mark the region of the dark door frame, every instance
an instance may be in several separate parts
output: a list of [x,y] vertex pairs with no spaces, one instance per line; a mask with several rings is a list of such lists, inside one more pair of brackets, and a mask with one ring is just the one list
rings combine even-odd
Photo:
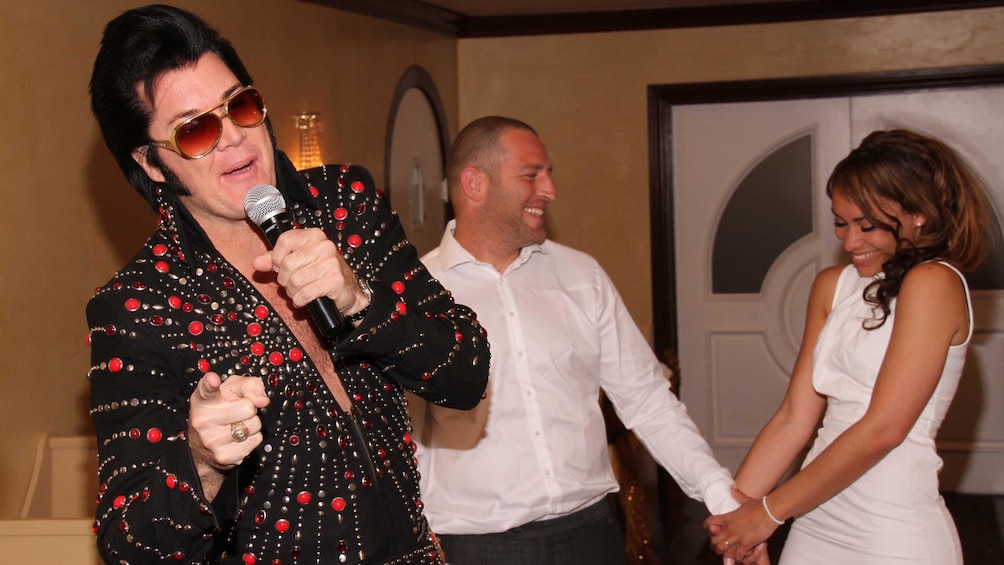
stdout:
[[[821,98],[946,88],[974,87],[1004,84],[1004,64],[993,65],[793,78],[711,82],[667,85],[649,85],[648,93],[650,184],[651,262],[652,272],[654,351],[666,362],[673,361],[678,350],[674,227],[673,140],[672,108],[678,105]],[[703,505],[686,498],[668,473],[660,467],[657,480],[658,494],[656,504],[663,531],[663,551],[687,552],[694,549],[681,540],[680,530],[699,527],[689,523],[705,512]],[[678,373],[673,382],[678,396],[685,380]]]

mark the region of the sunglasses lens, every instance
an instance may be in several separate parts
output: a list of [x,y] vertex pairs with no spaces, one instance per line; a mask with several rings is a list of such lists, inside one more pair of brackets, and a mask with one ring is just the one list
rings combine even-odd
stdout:
[[175,133],[175,142],[179,150],[186,156],[190,158],[195,158],[203,155],[212,149],[222,133],[222,124],[219,116],[210,113],[198,116],[179,127]]
[[263,100],[257,90],[251,89],[247,89],[237,94],[234,98],[230,100],[227,106],[227,111],[232,121],[238,125],[244,127],[253,127],[262,123],[265,118],[265,105]]

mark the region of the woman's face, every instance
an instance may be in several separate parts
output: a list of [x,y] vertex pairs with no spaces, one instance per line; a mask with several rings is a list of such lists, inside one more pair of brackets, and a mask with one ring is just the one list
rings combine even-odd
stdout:
[[[884,263],[894,256],[897,249],[897,241],[892,233],[875,225],[869,220],[855,203],[845,197],[838,188],[833,194],[831,207],[834,218],[834,226],[836,237],[842,241],[844,249],[849,255],[859,275],[865,277],[874,276],[880,272]],[[884,202],[881,208],[893,215],[882,220],[891,225],[900,224],[900,238],[906,242],[918,232],[923,223],[922,216],[905,213],[899,205],[893,202]]]

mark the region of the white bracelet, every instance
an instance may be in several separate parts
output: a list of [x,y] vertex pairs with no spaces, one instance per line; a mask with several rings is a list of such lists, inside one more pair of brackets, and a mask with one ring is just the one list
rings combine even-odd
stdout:
[[783,525],[784,521],[777,519],[772,513],[768,507],[766,500],[766,495],[761,498],[762,505],[767,515],[772,521],[778,525]]

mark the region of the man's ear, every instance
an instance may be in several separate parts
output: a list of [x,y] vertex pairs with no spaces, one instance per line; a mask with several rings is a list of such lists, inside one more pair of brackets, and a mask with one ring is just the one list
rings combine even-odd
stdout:
[[481,202],[485,197],[490,181],[489,176],[477,168],[472,166],[468,166],[463,169],[460,175],[460,188],[464,195],[469,199],[476,202]]
[[160,183],[165,182],[165,178],[162,172],[159,168],[154,166],[149,162],[147,152],[152,149],[148,146],[144,145],[134,149],[130,156],[141,166],[147,175],[152,181]]

